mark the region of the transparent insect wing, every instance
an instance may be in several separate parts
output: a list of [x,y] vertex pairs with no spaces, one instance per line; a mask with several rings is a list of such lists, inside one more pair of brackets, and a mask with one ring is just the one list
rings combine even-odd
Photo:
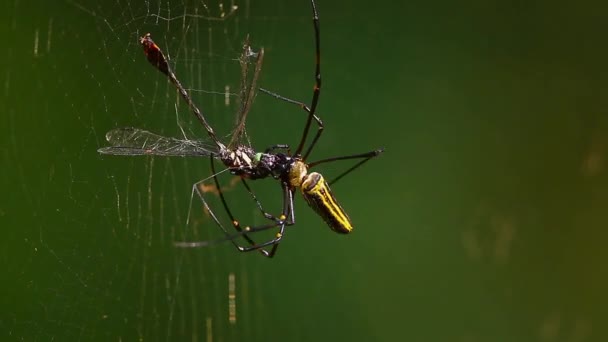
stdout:
[[101,148],[97,151],[102,154],[125,155],[152,155],[175,156],[208,156],[212,153],[216,154],[216,146],[198,140],[180,139],[166,137],[141,129],[129,127],[113,129],[106,134],[106,139],[112,146]]
[[[247,116],[253,103],[257,89],[257,83],[263,62],[264,54],[263,47],[257,52],[253,52],[249,43],[249,37],[247,37],[243,46],[243,50],[240,57],[241,71],[241,86],[239,96],[239,110],[234,130],[229,144],[229,148],[234,148],[240,144],[245,144],[243,140],[247,140],[247,145],[251,146],[245,129]],[[254,63],[253,72],[251,70],[251,63]]]

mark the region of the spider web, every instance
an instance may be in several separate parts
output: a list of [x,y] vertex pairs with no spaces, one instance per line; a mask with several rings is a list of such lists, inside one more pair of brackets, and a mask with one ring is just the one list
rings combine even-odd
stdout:
[[[256,295],[258,289],[272,290],[276,285],[272,280],[261,279],[255,272],[268,261],[255,253],[241,255],[227,242],[210,248],[182,249],[173,246],[173,242],[215,239],[224,237],[196,198],[190,199],[193,183],[210,175],[209,159],[100,157],[94,152],[97,147],[107,146],[103,135],[112,128],[132,126],[145,129],[168,137],[206,139],[206,135],[168,80],[145,61],[138,38],[148,32],[169,58],[171,66],[224,141],[228,141],[238,111],[241,74],[239,59],[243,42],[249,33],[255,50],[260,48],[255,39],[255,25],[273,23],[272,11],[261,15],[246,1],[145,2],[115,1],[96,4],[73,2],[70,8],[95,29],[74,34],[72,41],[81,45],[75,50],[81,57],[73,66],[85,70],[81,84],[95,87],[93,92],[82,92],[83,98],[72,102],[78,125],[65,130],[80,132],[84,146],[70,148],[59,155],[76,159],[48,175],[64,184],[71,209],[49,213],[37,213],[34,217],[47,217],[47,221],[35,221],[27,243],[32,250],[22,260],[33,269],[45,264],[59,266],[59,270],[38,283],[29,278],[29,283],[42,288],[35,291],[39,295],[24,312],[34,311],[39,315],[25,319],[16,312],[8,318],[10,335],[29,335],[37,339],[186,340],[199,341],[254,339],[266,335],[258,326],[266,325],[265,318],[256,316],[265,309],[264,296]],[[254,225],[261,223],[258,208],[226,172],[222,179],[239,219]],[[54,24],[51,18],[46,29],[39,32],[34,53],[41,55],[62,47],[51,46]],[[29,187],[23,191],[34,208],[40,207],[39,201],[52,197],[29,182]],[[224,222],[228,222],[214,193],[214,186],[209,182],[208,192],[210,204]],[[274,208],[281,208],[275,192],[262,189],[255,193],[262,197],[270,193],[265,203]],[[77,98],[79,84],[67,84],[68,96]],[[252,136],[264,135],[264,127],[257,131]],[[12,137],[14,147],[19,145],[19,137]],[[301,19],[309,19],[308,11],[302,13]],[[8,298],[7,306],[19,303]]]
[[[147,158],[128,160],[124,158],[102,158],[110,164],[107,170],[108,187],[114,190],[114,205],[104,208],[106,220],[125,253],[116,274],[132,274],[129,278],[115,281],[126,296],[136,298],[131,314],[116,315],[102,314],[102,319],[110,324],[124,325],[126,337],[133,334],[139,339],[158,337],[169,340],[186,338],[192,340],[236,340],[256,335],[256,329],[240,316],[263,311],[263,304],[249,297],[263,281],[251,273],[258,261],[247,262],[228,244],[216,248],[193,250],[174,248],[173,242],[222,238],[222,234],[202,207],[198,198],[189,198],[192,183],[211,174],[208,160]],[[136,8],[132,2],[117,2],[101,15],[94,9],[102,38],[100,42],[112,83],[124,94],[122,103],[113,95],[106,103],[108,107],[130,105],[122,110],[108,108],[105,113],[112,126],[136,126],[167,136],[186,138],[206,138],[206,133],[194,119],[169,82],[145,61],[137,37],[149,32],[167,55],[175,72],[221,135],[229,135],[239,104],[238,93],[241,75],[238,60],[243,42],[250,29],[248,3],[222,2],[146,3],[143,8]],[[224,223],[228,222],[210,185],[209,202],[215,213]],[[243,220],[255,219],[253,205],[247,204],[235,213]],[[110,87],[102,84],[99,91],[105,91]],[[233,184],[233,180],[223,178],[224,183]],[[99,79],[98,73],[92,73],[91,78]],[[231,201],[238,208],[242,207],[238,201]]]
[[[117,127],[136,127],[169,137],[207,140],[207,135],[168,80],[147,62],[137,39],[148,32],[169,58],[170,65],[223,141],[229,141],[238,110],[241,48],[248,34],[254,51],[265,48],[265,60],[259,85],[287,97],[309,103],[313,84],[314,50],[309,1],[155,1],[113,0],[9,1],[0,4],[0,27],[4,49],[0,56],[0,248],[0,340],[51,341],[97,340],[286,341],[453,341],[606,341],[606,234],[608,128],[604,32],[606,10],[596,5],[486,2],[459,3],[414,1],[387,3],[318,1],[322,29],[323,93],[318,112],[327,128],[310,161],[386,146],[387,153],[331,188],[356,224],[356,232],[345,237],[332,233],[296,194],[296,225],[288,230],[273,261],[254,253],[241,254],[227,241],[205,248],[175,248],[174,242],[222,239],[223,235],[196,197],[190,202],[192,184],[211,175],[208,158],[182,158],[99,156],[97,149],[107,145],[104,134]],[[305,119],[300,109],[259,94],[247,118],[247,135],[258,152],[273,144],[297,145]],[[226,172],[220,175],[230,207],[244,224],[265,224],[248,193]],[[275,213],[281,205],[279,185],[272,180],[250,182],[268,212]],[[210,182],[203,184],[213,212],[227,219]],[[329,180],[342,169],[338,163],[318,168]]]

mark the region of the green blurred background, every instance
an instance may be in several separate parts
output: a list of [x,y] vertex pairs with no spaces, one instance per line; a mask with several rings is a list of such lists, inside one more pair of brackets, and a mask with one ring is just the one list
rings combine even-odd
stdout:
[[[222,235],[198,207],[196,224],[185,228],[192,183],[209,175],[208,160],[185,159],[100,157],[95,150],[106,144],[103,134],[114,127],[134,126],[177,137],[180,124],[194,137],[205,137],[167,81],[146,62],[136,38],[149,31],[169,56],[178,75],[219,131],[228,134],[235,112],[234,95],[229,106],[224,105],[224,86],[238,89],[240,46],[248,33],[255,48],[264,47],[267,55],[259,85],[308,103],[312,92],[314,59],[310,4],[306,1],[237,1],[238,10],[229,15],[231,4],[212,1],[3,1],[0,17],[4,49],[0,57],[0,182],[1,266],[0,328],[1,340],[330,341],[608,341],[607,205],[608,201],[608,91],[607,6],[601,2],[566,2],[408,1],[400,4],[355,1],[344,4],[320,0],[323,82],[319,113],[327,126],[313,159],[386,148],[386,152],[332,187],[355,223],[355,233],[344,237],[331,232],[298,195],[296,202],[297,225],[289,229],[275,259],[268,260],[255,253],[240,254],[228,243],[201,249],[177,249],[171,244],[184,238],[213,239]],[[297,144],[305,116],[295,107],[260,94],[250,113],[247,129],[257,150],[276,143]],[[260,221],[254,205],[244,199],[234,203],[244,220]],[[273,205],[279,185],[267,180],[255,189]],[[339,163],[318,168],[330,177],[349,166]]]

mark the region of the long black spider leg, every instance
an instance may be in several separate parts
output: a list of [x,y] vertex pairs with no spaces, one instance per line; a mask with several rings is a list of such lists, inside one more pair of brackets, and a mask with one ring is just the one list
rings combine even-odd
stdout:
[[[313,23],[315,34],[315,83],[313,89],[313,95],[308,118],[306,124],[302,137],[295,154],[297,156],[301,155],[302,150],[303,150],[310,127],[312,120],[315,115],[316,109],[320,95],[322,82],[321,81],[321,73],[320,66],[321,68],[320,58],[321,54],[320,49],[320,27],[318,14],[314,0],[311,0],[311,4],[313,16]],[[306,160],[306,158],[309,154],[323,130],[323,126],[320,120],[316,120],[319,124],[319,130],[315,138],[304,155],[303,159]]]
[[385,150],[382,148],[380,149],[360,154],[344,156],[334,157],[321,160],[308,164],[310,168],[323,163],[332,162],[341,160],[356,159],[363,159],[327,183],[330,185],[333,185],[339,180],[371,159],[381,154]]
[[[258,245],[250,247],[241,247],[241,251],[245,252],[258,249],[272,245],[272,249],[268,252],[264,250],[264,255],[270,258],[274,256],[281,241],[284,235],[285,226],[290,226],[295,224],[294,208],[293,203],[293,191],[286,183],[282,183],[283,195],[283,207],[281,215],[276,222],[275,224],[269,224],[264,226],[252,227],[247,227],[245,231],[248,232],[256,232],[269,229],[277,226],[280,227],[279,231],[274,238]],[[246,187],[258,205],[264,216],[270,219],[278,219],[273,216],[264,211],[259,201],[255,197],[255,196],[246,184]]]
[[[224,208],[230,219],[233,226],[238,232],[242,232],[243,230],[238,220],[236,220],[226,201],[220,185],[217,176],[214,176],[214,181],[221,201]],[[259,245],[252,239],[248,235],[244,234],[243,237],[252,247],[243,247],[237,244],[235,240],[230,241],[236,246],[239,251],[245,251],[258,250],[265,256],[269,256],[269,252],[263,249],[266,244]],[[252,192],[248,185],[243,180],[243,183],[248,191],[263,213],[266,218],[271,217],[271,215],[264,212],[260,203]],[[275,221],[274,223],[261,226],[259,230],[269,229],[277,226],[277,224],[282,225],[281,221]],[[210,159],[212,174],[215,174],[214,159],[212,155]],[[245,231],[249,231],[250,227],[246,227]],[[226,230],[220,225],[224,231]]]
[[241,178],[241,181],[244,186],[249,193],[255,203],[262,214],[266,219],[277,221],[282,221],[278,218],[277,218],[263,209],[261,203],[257,198],[244,178]]
[[[219,184],[213,163],[213,158],[212,161],[212,165],[213,175],[210,177],[200,181],[194,184],[192,190],[192,195],[196,194],[202,202],[204,207],[214,221],[222,230],[224,232],[225,238],[217,240],[186,242],[176,242],[173,244],[177,247],[192,248],[207,246],[223,241],[230,240],[239,251],[244,249],[234,241],[234,238],[241,236],[254,246],[255,242],[246,235],[249,231],[241,229],[240,225],[236,224],[232,214],[227,205]],[[231,222],[238,233],[232,235],[224,226],[211,209],[199,187],[202,184],[212,176],[215,180],[215,184],[223,204],[224,208],[231,219]],[[260,250],[263,255],[267,256],[268,252],[264,250]],[[276,223],[268,226],[268,228],[276,227]],[[189,211],[188,216],[188,222],[191,215]],[[190,207],[192,207],[192,203],[191,201]]]
[[246,247],[235,245],[239,251],[246,252],[256,250],[261,250],[261,248],[273,245],[273,246],[270,252],[264,251],[262,254],[267,257],[272,258],[275,254],[284,234],[284,230],[285,226],[290,226],[295,224],[295,219],[293,207],[293,191],[285,184],[283,184],[284,198],[283,212],[282,216],[288,216],[285,220],[276,223],[280,224],[271,224],[255,227],[245,229],[236,233],[228,233],[216,217],[209,209],[207,203],[202,199],[205,206],[214,220],[225,231],[225,237],[220,239],[203,241],[189,242],[176,242],[173,244],[177,247],[193,248],[209,246],[229,240],[234,244],[234,240],[247,234],[253,233],[273,228],[279,226],[280,230],[273,239],[270,240],[256,246]]
[[[298,106],[302,109],[309,114],[309,119],[311,116],[311,109],[304,103],[300,101],[294,100],[283,96],[263,88],[259,88],[260,91],[275,98]],[[316,143],[320,137],[324,129],[324,126],[322,121],[317,115],[313,113],[312,117],[316,122],[318,126],[318,129],[313,140],[303,156],[303,160],[305,160],[311,152]],[[308,132],[309,125],[304,129]],[[296,150],[296,155],[298,153]]]
[[294,208],[293,203],[293,192],[291,188],[286,183],[282,183],[283,193],[284,197],[283,200],[283,204],[282,217],[286,217],[286,219],[281,226],[280,231],[273,240],[267,242],[274,245],[267,256],[271,258],[274,256],[281,240],[284,234],[284,230],[286,225],[290,226],[295,224]]
[[[284,233],[285,225],[293,225],[295,222],[293,218],[293,198],[292,191],[283,183],[283,190],[284,196],[282,213],[278,218],[270,214],[264,210],[261,203],[257,198],[245,180],[241,179],[244,186],[254,201],[265,218],[275,222],[255,227],[241,227],[240,222],[236,220],[229,207],[220,186],[215,169],[213,156],[211,156],[211,168],[216,188],[224,209],[229,217],[233,226],[237,231],[236,235],[229,233],[211,209],[200,190],[199,186],[203,181],[195,183],[193,189],[202,201],[205,208],[212,218],[225,234],[225,238],[219,240],[192,242],[178,242],[173,245],[180,247],[195,247],[208,246],[226,240],[230,240],[239,251],[244,252],[259,250],[261,254],[267,257],[273,257],[276,252],[278,245]],[[279,231],[273,239],[259,244],[257,243],[247,235],[253,233],[270,229],[280,227]],[[239,237],[242,237],[252,246],[248,247],[241,246],[234,240]],[[273,246],[270,252],[263,248],[272,244]],[[286,145],[279,145],[282,147]]]
[[315,83],[313,89],[313,94],[310,107],[301,102],[289,99],[264,89],[259,90],[284,101],[298,105],[309,114],[302,135],[300,142],[295,152],[295,156],[298,157],[302,156],[302,151],[306,142],[312,121],[314,118],[319,127],[315,137],[303,156],[303,161],[307,158],[320,136],[323,130],[323,126],[322,122],[315,114],[320,94],[322,82],[321,81],[321,73],[320,69],[321,65],[320,60],[320,32],[319,17],[314,0],[311,0],[311,4],[313,16],[313,21],[315,40]]
[[[271,253],[263,249],[265,247],[272,244],[276,245],[282,239],[282,233],[277,234],[277,237],[261,244],[249,247],[245,247],[238,245],[235,241],[236,238],[247,236],[246,234],[250,234],[280,226],[282,232],[286,222],[284,221],[277,224],[271,224],[249,228],[246,230],[242,230],[235,233],[229,233],[223,226],[213,212],[209,212],[211,216],[218,225],[222,228],[225,233],[224,238],[214,240],[210,240],[189,242],[181,241],[183,242],[174,242],[174,246],[182,248],[191,248],[206,247],[230,240],[236,248],[241,252],[248,252],[256,250],[260,251],[265,257],[273,257],[277,247],[272,248]],[[205,208],[210,209],[206,202],[204,201]]]

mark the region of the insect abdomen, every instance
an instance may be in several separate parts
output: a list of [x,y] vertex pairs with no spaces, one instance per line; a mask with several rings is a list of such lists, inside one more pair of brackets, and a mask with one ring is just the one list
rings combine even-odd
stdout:
[[338,203],[324,177],[318,173],[314,172],[307,175],[301,185],[302,194],[309,205],[319,216],[321,216],[331,229],[338,233],[347,234],[353,230],[352,222],[344,210]]

